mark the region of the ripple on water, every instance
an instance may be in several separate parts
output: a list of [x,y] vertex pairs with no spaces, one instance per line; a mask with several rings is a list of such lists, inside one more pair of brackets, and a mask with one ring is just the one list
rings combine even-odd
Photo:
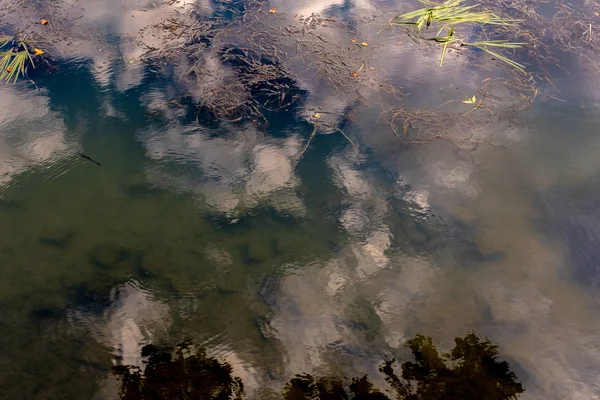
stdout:
[[[111,349],[115,358],[124,364],[141,366],[141,348],[167,334],[167,330],[171,322],[168,306],[163,302],[155,298],[153,294],[135,281],[131,281],[112,288],[107,297],[95,295],[91,293],[81,292],[82,296],[90,300],[93,307],[91,313],[89,306],[83,305],[79,299],[80,305],[70,310],[69,320],[73,323],[89,330],[97,341]],[[102,303],[97,302],[101,299]]]
[[[531,207],[520,188],[489,184],[499,176],[479,178],[473,162],[445,158],[430,148],[420,151],[419,165],[407,168],[396,137],[359,117],[346,124],[364,126],[354,132],[374,154],[380,147],[393,162],[383,163],[392,176],[409,175],[412,186],[393,202],[389,200],[395,189],[369,169],[368,155],[353,158],[330,149],[321,173],[334,196],[322,195],[340,211],[330,218],[340,227],[330,252],[313,256],[316,262],[298,262],[328,239],[329,233],[301,229],[291,235],[280,225],[261,230],[272,221],[256,217],[269,206],[280,215],[311,218],[301,192],[313,184],[314,175],[301,182],[296,159],[306,141],[301,126],[272,136],[249,125],[229,125],[211,130],[185,121],[186,109],[167,105],[182,91],[177,83],[161,81],[158,89],[143,87],[146,71],[139,58],[144,49],[137,45],[138,29],[199,5],[210,12],[215,5],[200,1],[166,2],[113,0],[87,2],[83,18],[74,21],[76,34],[86,30],[97,39],[56,45],[61,51],[74,53],[70,62],[89,69],[101,98],[100,118],[120,119],[124,138],[137,128],[135,146],[145,152],[136,184],[116,184],[131,202],[85,204],[78,230],[43,226],[32,239],[43,254],[79,254],[92,273],[72,269],[55,279],[60,284],[81,273],[87,281],[65,289],[69,311],[48,303],[30,311],[33,321],[60,322],[65,314],[72,325],[91,333],[101,349],[109,348],[113,361],[139,366],[142,345],[168,339],[172,331],[185,330],[211,354],[230,363],[249,391],[264,384],[265,377],[286,378],[297,372],[322,371],[333,365],[369,364],[368,355],[401,347],[411,331],[423,328],[445,335],[454,330],[490,326],[481,321],[489,317],[504,350],[528,370],[536,394],[557,394],[562,398],[597,398],[598,359],[597,314],[586,308],[582,288],[568,283],[562,275],[572,272],[530,227]],[[37,93],[18,85],[2,88],[0,124],[0,213],[15,215],[20,203],[1,199],[7,188],[32,170],[43,180],[52,180],[87,161],[78,156],[78,140],[68,135],[61,115],[51,109],[47,92]],[[414,95],[413,105],[442,93],[455,103],[473,91],[479,76],[463,68],[469,59],[449,54],[446,69],[438,68],[438,54],[416,51],[393,35],[374,35],[379,28],[352,19],[375,6],[366,2],[274,1],[279,17],[285,22],[297,17],[281,13],[341,15],[341,8],[350,8],[353,34],[366,36],[370,46],[357,48],[365,54],[383,44],[383,66]],[[411,216],[425,224],[438,205],[466,209],[464,225],[480,221],[471,244],[489,257],[466,256],[477,266],[467,271],[452,251],[431,251],[429,232],[419,232]],[[564,234],[575,253],[575,260],[593,269],[596,253],[595,206],[548,201],[548,213],[560,214],[556,225],[568,224]],[[339,115],[354,106],[355,96],[331,95],[330,87],[303,72],[298,79],[310,93],[298,119],[312,117],[316,105],[327,106],[320,121],[337,126]],[[506,130],[500,141],[526,146],[530,135],[515,128]],[[349,46],[350,32],[327,27],[324,38]],[[198,218],[198,208],[202,213],[224,215],[241,230],[225,228],[214,220]],[[166,295],[143,285],[142,275],[168,281]],[[133,121],[127,111],[138,101],[153,121]],[[139,255],[138,280],[115,285],[119,272],[129,275]],[[197,236],[186,227],[210,221],[212,230]],[[131,241],[151,248],[147,252],[107,242]],[[42,260],[34,265],[42,280],[53,265]],[[472,134],[477,141],[489,140],[495,133],[487,128]],[[485,151],[482,157],[489,169],[510,170],[505,163],[491,163]],[[531,173],[529,167],[500,178],[510,181]],[[584,167],[593,170],[598,160],[592,147]],[[94,196],[114,182],[99,180],[100,191],[90,184]],[[162,40],[145,35],[144,44],[157,47]],[[128,217],[143,208],[154,209],[137,220]],[[207,57],[209,69],[224,68],[218,60]],[[95,237],[89,221],[105,225]],[[10,250],[27,262],[19,243]],[[418,244],[427,250],[427,254],[409,255]],[[105,208],[110,211],[95,220],[90,213]],[[81,252],[79,239],[94,242]],[[31,232],[19,234],[16,240],[29,241]],[[36,15],[27,20],[39,28]],[[70,209],[55,218],[67,219]],[[117,168],[119,178],[128,171]],[[156,237],[144,236],[152,228]],[[191,196],[198,206],[187,205]],[[167,202],[169,195],[181,202]],[[361,96],[373,90],[361,88]]]
[[51,180],[60,176],[74,167],[78,162],[76,143],[65,135],[66,128],[60,115],[49,108],[49,99],[46,94],[36,92],[23,85],[5,86],[0,97],[0,107],[4,110],[0,117],[0,191],[11,184],[15,177],[29,170],[36,169],[46,179]]

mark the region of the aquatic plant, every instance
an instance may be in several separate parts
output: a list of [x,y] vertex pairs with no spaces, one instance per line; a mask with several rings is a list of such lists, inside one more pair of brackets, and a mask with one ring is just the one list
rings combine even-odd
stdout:
[[44,52],[41,50],[36,48],[30,50],[29,45],[25,40],[14,37],[4,35],[0,37],[0,66],[0,80],[16,83],[18,78],[25,75],[28,63],[35,69],[35,64],[33,60],[33,56],[41,56]]
[[[487,40],[468,42],[467,39],[456,35],[455,26],[462,24],[470,24],[476,26],[490,25],[515,26],[521,21],[514,19],[503,19],[491,11],[479,10],[480,4],[464,6],[465,0],[448,0],[440,4],[434,3],[427,0],[420,0],[426,7],[402,14],[394,18],[389,22],[389,26],[409,26],[415,29],[417,39],[443,44],[440,62],[440,68],[443,64],[444,58],[449,46],[456,43],[459,47],[470,46],[477,48],[519,70],[524,72],[523,65],[490,49],[496,48],[517,49],[527,44],[522,42],[510,42],[506,40]],[[421,35],[423,28],[427,29],[433,25],[441,25],[436,35],[427,37]],[[445,30],[447,34],[442,35]]]
[[[422,3],[429,6],[424,8],[419,9],[399,15],[390,23],[398,25],[413,25],[417,28],[417,32],[421,31],[424,25],[428,27],[433,23],[438,22],[453,26],[462,23],[499,24],[509,24],[509,21],[504,20],[492,12],[484,11],[473,11],[479,5],[474,5],[466,6],[462,5],[465,0],[447,0],[446,2],[439,4],[425,0],[421,0]],[[416,21],[410,21],[416,18]]]
[[[431,338],[419,334],[406,343],[415,360],[401,363],[401,376],[397,375],[393,367],[395,360],[386,361],[379,367],[397,400],[505,400],[514,399],[525,390],[506,361],[498,361],[498,346],[486,339],[482,341],[472,332],[463,337],[455,338],[455,346],[449,353],[439,354]],[[121,380],[121,399],[129,400],[182,399],[214,400],[241,399],[244,393],[242,381],[232,376],[232,369],[230,365],[207,356],[204,349],[193,350],[191,344],[187,342],[173,348],[160,348],[150,345],[143,347],[144,368],[129,366],[117,366],[112,370]],[[315,378],[309,374],[298,374],[285,385],[282,392],[283,400],[391,400],[388,396],[375,388],[366,375],[352,379],[347,388],[343,379],[332,377]]]

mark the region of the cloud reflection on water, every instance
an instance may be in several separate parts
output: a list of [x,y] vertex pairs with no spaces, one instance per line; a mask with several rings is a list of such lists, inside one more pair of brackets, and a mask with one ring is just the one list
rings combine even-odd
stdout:
[[[345,207],[339,218],[340,225],[350,236],[349,242],[332,259],[304,266],[282,278],[273,307],[275,311],[269,322],[270,332],[285,349],[287,373],[335,368],[332,355],[350,357],[363,368],[373,369],[381,359],[358,351],[337,351],[359,342],[356,324],[350,328],[342,322],[349,307],[356,302],[365,301],[361,316],[375,313],[381,325],[379,333],[390,348],[401,346],[407,336],[420,330],[436,335],[444,342],[468,329],[481,329],[502,344],[506,354],[528,372],[529,391],[524,398],[596,398],[598,391],[593,375],[578,365],[590,365],[599,357],[589,329],[597,326],[599,319],[579,286],[567,283],[564,276],[570,272],[562,254],[544,243],[546,239],[533,227],[531,202],[512,181],[518,172],[510,169],[502,173],[501,185],[489,171],[505,169],[506,158],[492,156],[497,150],[490,148],[475,151],[476,160],[485,160],[483,175],[476,164],[455,156],[445,147],[417,148],[409,160],[394,161],[395,137],[373,138],[372,132],[365,129],[364,144],[384,157],[382,163],[390,173],[400,176],[411,188],[406,197],[416,208],[475,225],[476,239],[473,244],[485,254],[501,252],[506,255],[498,261],[486,261],[469,270],[452,258],[444,259],[444,253],[423,257],[407,256],[393,241],[396,228],[388,222],[390,206],[376,176],[365,172],[349,155],[335,155],[327,160],[335,183],[345,194]],[[152,132],[142,137],[151,158],[161,161],[174,160],[198,165],[206,182],[200,182],[190,176],[167,179],[186,190],[201,193],[212,208],[222,212],[231,212],[255,194],[264,195],[264,200],[281,189],[292,190],[301,183],[294,177],[293,160],[301,144],[296,137],[267,140],[249,128],[228,138],[213,138],[206,132],[177,126],[168,132]],[[532,132],[513,126],[503,131],[499,128],[479,129],[477,135],[505,140],[524,149]],[[309,96],[308,111],[318,104],[337,104],[334,110],[341,111],[352,103],[339,102],[336,96],[315,99]],[[255,176],[247,165],[254,165],[259,172]],[[568,300],[572,307],[556,307]],[[163,181],[169,175],[159,175]],[[562,349],[559,353],[548,349]]]
[[[166,132],[161,128],[140,134],[140,139],[144,144],[151,159],[166,164],[150,168],[148,172],[149,179],[159,185],[174,185],[177,189],[198,194],[208,207],[219,212],[234,215],[241,210],[247,210],[260,205],[269,204],[282,212],[301,217],[305,212],[303,203],[297,196],[295,192],[300,182],[294,170],[295,161],[300,149],[300,142],[296,134],[283,139],[269,138],[250,125],[239,128],[231,127],[226,135],[211,136],[211,130],[193,125],[186,126],[175,123]],[[169,163],[189,166],[191,172],[169,177]],[[162,97],[162,107],[166,108],[166,97]],[[157,105],[156,92],[151,103]]]
[[[465,161],[441,145],[402,152],[393,134],[375,128],[374,118],[366,117],[352,129],[365,149],[376,155],[378,164],[411,187],[405,198],[414,208],[413,212],[430,212],[441,216],[449,225],[458,220],[474,229],[472,245],[484,255],[502,253],[502,257],[465,266],[449,252],[409,255],[411,244],[398,241],[400,227],[391,222],[392,205],[383,180],[355,160],[355,155],[337,153],[326,160],[333,184],[343,193],[342,210],[336,217],[349,240],[329,258],[307,265],[295,265],[282,275],[268,320],[269,332],[285,352],[287,374],[333,367],[337,359],[348,357],[351,369],[372,371],[383,355],[402,345],[406,337],[419,329],[447,343],[455,335],[479,328],[501,343],[501,349],[529,373],[525,398],[554,399],[599,399],[598,373],[600,316],[582,286],[570,280],[571,269],[564,244],[554,243],[535,228],[534,219],[540,216],[530,192],[561,184],[553,179],[565,165],[548,162],[537,168],[522,158],[536,157],[529,140],[535,134],[524,128],[477,130],[477,136],[501,138],[524,156],[498,156],[496,148],[474,151],[475,162]],[[179,90],[146,93],[146,110],[162,114],[169,122],[168,127],[150,127],[137,133],[152,164],[145,170],[150,183],[193,194],[212,211],[228,214],[233,218],[267,203],[281,213],[304,218],[307,207],[299,194],[303,184],[294,167],[303,142],[296,131],[277,138],[269,137],[250,125],[228,126],[217,136],[207,128],[178,122],[182,115],[165,106]],[[27,96],[13,87],[3,89],[1,127],[11,134],[0,136],[0,187],[33,165],[43,165],[68,152],[69,143],[58,115],[50,111],[44,95]],[[92,58],[95,77],[104,88],[114,81],[118,90],[127,90],[141,83],[144,71],[136,61],[143,51],[133,43],[138,29],[175,13],[175,8],[128,5],[117,16],[110,8],[125,6],[123,2],[96,3],[87,9],[81,27],[101,20],[120,36],[118,46],[101,50],[95,45],[79,45],[82,56]],[[142,310],[153,310],[152,324],[169,326],[168,307],[134,290],[97,320],[87,322],[100,332],[98,342],[122,349],[129,364],[139,348],[148,339],[136,319]],[[454,98],[473,91],[477,76],[457,70],[466,60],[448,60],[448,68],[439,73],[436,55],[417,53],[397,45],[378,55],[381,67],[396,72],[422,89],[416,95],[423,100],[440,90],[440,81],[465,82]],[[318,105],[338,114],[355,104],[355,97],[338,95],[306,76],[299,81],[311,92],[302,112],[308,117]],[[252,365],[235,371],[256,386],[267,375],[258,361],[237,354],[225,343],[219,343],[213,350],[228,357],[233,366]],[[325,10],[338,3],[278,4],[280,11],[305,13]],[[588,153],[585,159],[573,156],[587,169],[586,179],[598,170],[597,156]],[[378,338],[370,342],[360,340],[363,325]],[[348,41],[347,33],[335,32],[331,35],[340,43]],[[213,59],[209,66],[217,71],[224,66]],[[358,10],[371,9],[369,5],[350,5]]]
[[66,135],[66,129],[59,113],[51,111],[49,105],[49,98],[44,94],[39,94],[29,91],[22,91],[20,86],[8,86],[3,89],[0,98],[0,107],[3,111],[0,117],[0,198],[2,194],[2,188],[10,184],[13,178],[27,170],[42,167],[46,176],[51,177],[64,173],[70,166],[67,165],[52,166],[56,162],[69,156],[73,159],[73,154],[75,150]]

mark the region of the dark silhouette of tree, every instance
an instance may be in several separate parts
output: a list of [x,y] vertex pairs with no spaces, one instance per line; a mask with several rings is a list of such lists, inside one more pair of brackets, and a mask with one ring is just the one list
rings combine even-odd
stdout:
[[174,400],[178,399],[203,400],[241,400],[244,392],[242,380],[232,376],[232,369],[229,364],[219,362],[216,358],[207,357],[205,350],[201,348],[193,351],[190,342],[185,342],[173,348],[161,349],[152,345],[144,346],[142,350],[145,367],[142,372],[139,367],[125,366],[115,366],[112,371],[121,379],[121,389],[120,398],[126,400],[153,400],[164,399]]
[[[395,360],[384,362],[379,369],[391,389],[392,398],[399,400],[507,400],[516,399],[524,390],[506,361],[498,361],[498,346],[488,340],[481,341],[474,333],[468,333],[464,338],[455,338],[455,346],[449,353],[439,354],[431,338],[419,334],[407,342],[407,347],[411,350],[414,360],[401,363],[399,377],[394,370]],[[145,368],[126,366],[113,367],[113,371],[121,379],[121,398],[125,400],[186,399],[209,400],[240,400],[243,396],[243,385],[240,379],[232,377],[231,365],[206,356],[204,348],[192,352],[190,343],[184,343],[174,348],[161,349],[150,345],[143,348]],[[343,379],[327,377],[316,378],[308,374],[298,374],[287,383],[282,392],[283,400],[391,400],[387,395],[374,388],[367,375],[353,379],[346,390]]]
[[[379,370],[385,374],[388,383],[396,393],[396,398],[400,400],[469,400],[473,399],[498,400],[516,399],[518,395],[524,392],[522,384],[518,382],[515,374],[511,371],[508,362],[497,360],[498,346],[488,340],[482,341],[473,333],[469,333],[463,338],[456,337],[454,350],[446,354],[439,355],[430,337],[418,335],[407,343],[416,361],[407,361],[401,365],[402,373],[400,379],[394,372],[392,365],[394,361],[385,362]],[[447,366],[446,362],[450,362],[451,368]]]
[[284,400],[311,400],[315,399],[324,400],[347,400],[348,398],[345,391],[343,382],[335,378],[322,378],[315,380],[310,374],[298,374],[286,385],[283,391]]
[[374,388],[371,382],[369,382],[366,375],[361,378],[354,378],[349,386],[350,398],[347,394],[342,381],[336,378],[322,378],[315,380],[310,374],[298,374],[284,387],[283,392],[284,400],[389,400],[389,398]]
[[350,390],[352,400],[389,400],[389,398],[378,390],[374,389],[372,383],[367,380],[367,374],[361,378],[354,378],[351,383],[349,388]]

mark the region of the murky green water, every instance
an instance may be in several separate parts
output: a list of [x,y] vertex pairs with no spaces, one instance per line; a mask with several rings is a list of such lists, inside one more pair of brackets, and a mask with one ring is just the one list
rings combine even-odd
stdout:
[[[68,27],[78,34],[67,47],[55,46],[54,71],[35,71],[35,86],[26,80],[0,89],[0,399],[114,399],[117,385],[109,370],[116,362],[138,363],[140,347],[148,343],[173,344],[187,338],[206,347],[210,354],[229,361],[245,383],[249,398],[272,399],[285,381],[296,372],[357,374],[374,373],[382,359],[403,356],[402,343],[418,331],[435,337],[441,348],[451,348],[453,336],[474,330],[495,340],[527,389],[524,399],[600,399],[599,227],[598,78],[578,64],[573,75],[555,74],[560,100],[542,99],[523,111],[499,111],[497,116],[456,131],[476,140],[458,148],[443,140],[426,145],[403,146],[383,121],[381,111],[394,105],[394,99],[383,96],[378,105],[336,92],[313,72],[296,67],[297,80],[308,96],[294,110],[270,114],[268,127],[254,122],[210,124],[198,120],[187,86],[177,80],[178,73],[153,73],[136,61],[143,52],[133,40],[138,29],[195,6],[209,14],[218,10],[222,3],[150,4],[141,1],[87,1],[62,4],[76,17]],[[374,73],[381,70],[408,95],[408,104],[430,108],[452,100],[452,111],[469,109],[459,101],[474,93],[479,82],[498,73],[477,69],[466,57],[448,58],[439,70],[437,55],[397,44],[405,36],[381,36],[357,22],[383,8],[402,8],[407,4],[277,2],[271,4],[282,17],[315,12],[346,18],[359,39],[369,41]],[[318,111],[345,114],[341,129],[356,144],[356,149],[338,132],[321,131],[298,159],[313,130],[309,117]],[[365,97],[377,91],[379,77],[359,88]],[[346,44],[353,37],[345,32],[327,33]],[[0,22],[10,30],[10,12]],[[28,14],[35,28],[37,14]],[[83,152],[101,165],[79,156]]]

